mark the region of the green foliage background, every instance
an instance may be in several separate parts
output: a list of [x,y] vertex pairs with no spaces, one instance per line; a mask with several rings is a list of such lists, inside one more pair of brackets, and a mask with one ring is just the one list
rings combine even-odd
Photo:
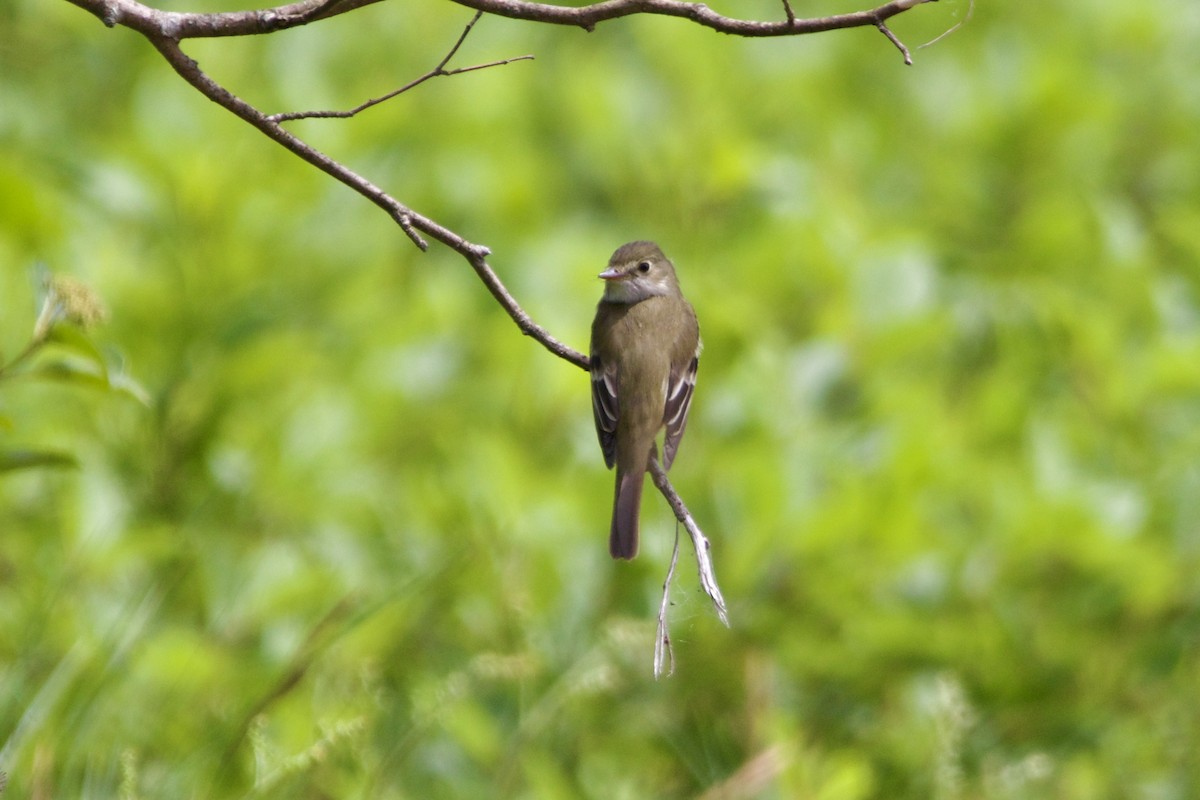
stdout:
[[[586,377],[521,335],[457,256],[438,246],[422,255],[372,206],[283,151],[184,85],[143,40],[64,3],[7,0],[0,16],[0,353],[20,351],[37,314],[33,264],[88,281],[111,309],[95,340],[150,392],[150,405],[57,383],[0,382],[1,446],[67,450],[80,466],[0,475],[0,761],[11,797],[716,798],[1185,798],[1200,795],[1200,20],[1200,7],[1172,1],[978,2],[962,30],[915,55],[913,68],[872,28],[775,41],[734,40],[673,19],[625,19],[585,32],[485,18],[458,57],[461,65],[532,52],[537,60],[432,82],[355,120],[298,122],[293,129],[414,207],[494,249],[493,263],[527,311],[563,340],[583,349],[605,258],[625,240],[655,237],[676,261],[707,341],[692,420],[672,477],[712,541],[733,629],[720,626],[685,566],[671,611],[678,673],[652,680],[653,618],[674,532],[666,504],[647,493],[643,553],[634,564],[612,564],[605,547],[612,487],[593,436]],[[191,41],[185,49],[236,92],[269,111],[349,106],[415,78],[442,57],[471,14],[453,3],[383,3],[320,25],[259,39]],[[945,0],[896,18],[895,31],[914,47],[966,16],[964,0]],[[781,16],[777,2],[718,4],[736,16]],[[845,1],[797,13],[848,11]]]

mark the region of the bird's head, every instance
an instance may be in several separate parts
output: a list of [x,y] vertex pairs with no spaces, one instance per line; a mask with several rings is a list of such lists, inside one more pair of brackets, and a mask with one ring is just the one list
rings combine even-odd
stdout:
[[633,304],[654,296],[666,296],[679,294],[678,283],[673,266],[655,243],[646,241],[636,241],[624,245],[616,250],[610,259],[607,269],[598,275],[606,282],[604,298],[608,302]]

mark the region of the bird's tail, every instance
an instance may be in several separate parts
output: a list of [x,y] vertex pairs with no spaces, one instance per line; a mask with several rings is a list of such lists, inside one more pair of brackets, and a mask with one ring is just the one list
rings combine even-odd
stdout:
[[610,554],[615,559],[632,559],[637,555],[639,538],[639,513],[645,472],[637,471],[623,472],[617,476],[612,523],[610,534]]

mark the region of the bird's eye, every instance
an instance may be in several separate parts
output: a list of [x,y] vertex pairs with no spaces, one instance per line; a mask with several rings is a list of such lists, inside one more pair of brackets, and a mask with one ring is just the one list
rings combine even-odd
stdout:
[[637,270],[643,274],[648,273],[651,267],[651,262],[646,260],[637,263]]

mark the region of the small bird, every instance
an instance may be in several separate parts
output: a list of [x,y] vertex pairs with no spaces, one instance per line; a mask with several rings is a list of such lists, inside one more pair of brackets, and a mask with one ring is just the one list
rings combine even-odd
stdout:
[[701,345],[696,312],[681,293],[673,265],[653,241],[633,241],[618,248],[599,277],[605,281],[605,290],[592,325],[590,363],[593,409],[596,428],[606,465],[616,468],[616,483],[609,546],[614,559],[633,559],[638,552],[639,516],[643,483],[658,432],[665,427],[662,467],[670,469],[686,425],[694,388]]

